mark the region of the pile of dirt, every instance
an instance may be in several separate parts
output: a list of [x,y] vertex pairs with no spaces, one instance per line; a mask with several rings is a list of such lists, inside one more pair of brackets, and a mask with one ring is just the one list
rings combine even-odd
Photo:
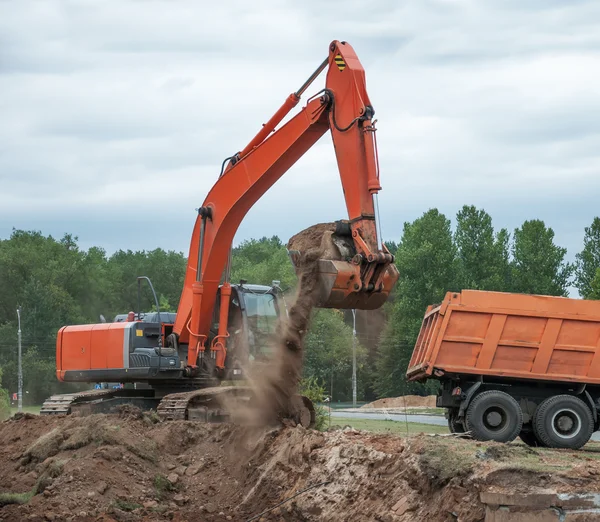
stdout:
[[436,396],[425,396],[407,395],[405,396],[379,399],[370,403],[364,405],[360,408],[368,409],[379,408],[391,408],[398,409],[419,407],[428,408],[436,408]]
[[[517,484],[520,493],[558,489],[562,492],[599,490],[600,479],[595,469],[598,447],[587,452],[555,452],[516,445],[485,444],[457,439],[422,435],[405,439],[389,435],[373,434],[347,429],[322,433],[298,427],[259,430],[230,425],[210,425],[184,421],[157,423],[148,415],[95,415],[87,417],[44,417],[28,416],[0,423],[0,520],[125,522],[158,520],[189,521],[316,521],[375,520],[391,522],[459,520],[465,522],[483,521],[484,508],[479,499],[480,491],[509,489]],[[518,469],[530,462],[530,470]]]
[[331,259],[335,259],[340,255],[330,250],[331,243],[330,240],[336,229],[335,223],[321,223],[310,227],[296,234],[288,241],[287,248],[289,251],[295,250],[304,253],[317,249],[321,251],[326,258]]

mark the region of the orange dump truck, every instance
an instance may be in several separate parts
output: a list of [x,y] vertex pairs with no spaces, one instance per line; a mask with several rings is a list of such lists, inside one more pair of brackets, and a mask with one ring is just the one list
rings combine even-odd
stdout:
[[587,443],[593,432],[599,429],[598,411],[600,407],[600,302],[557,297],[464,290],[459,293],[447,292],[442,305],[428,306],[407,372],[408,380],[421,381],[433,378],[441,382],[436,405],[446,409],[449,426],[452,432],[470,432],[475,439],[509,442],[518,436],[529,445],[568,448],[578,448]]

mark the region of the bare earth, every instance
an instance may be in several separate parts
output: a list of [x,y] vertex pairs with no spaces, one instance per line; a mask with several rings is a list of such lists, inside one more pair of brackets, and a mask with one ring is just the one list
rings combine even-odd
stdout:
[[396,409],[401,408],[425,407],[432,408],[436,408],[436,396],[428,396],[426,397],[411,395],[400,397],[379,399],[368,404],[363,405],[361,408],[366,409],[373,409],[392,408]]
[[415,520],[476,522],[484,519],[484,507],[479,498],[480,491],[517,489],[520,494],[557,488],[561,491],[600,491],[600,476],[597,470],[600,448],[592,443],[580,452],[532,449],[519,444],[499,445],[423,435],[407,438],[347,430],[322,433],[292,426],[269,431],[224,425],[208,425],[184,421],[160,423],[134,409],[126,409],[119,415],[95,415],[87,417],[43,417],[27,415],[0,423],[0,493],[24,493],[38,487],[28,504],[0,506],[0,521],[25,520],[139,521],[166,520],[198,522],[224,520],[245,521],[308,487],[317,486],[263,516],[259,520],[345,521],[350,520],[410,521]]

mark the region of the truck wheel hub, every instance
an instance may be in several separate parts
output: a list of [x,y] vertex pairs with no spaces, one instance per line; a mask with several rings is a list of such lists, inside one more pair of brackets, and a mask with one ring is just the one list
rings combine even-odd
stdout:
[[487,411],[485,415],[485,424],[490,428],[499,428],[503,423],[503,417],[502,412],[495,408]]
[[555,414],[552,420],[552,424],[557,435],[563,438],[571,438],[578,434],[581,428],[581,423],[578,414],[574,411],[569,409],[560,411]]

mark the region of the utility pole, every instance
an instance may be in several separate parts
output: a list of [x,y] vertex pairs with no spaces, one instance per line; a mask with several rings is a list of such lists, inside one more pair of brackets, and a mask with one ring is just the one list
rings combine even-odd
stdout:
[[21,334],[21,325],[20,316],[21,308],[19,305],[17,309],[18,323],[18,412],[22,412],[22,389],[23,385],[22,366],[22,357]]
[[356,366],[356,310],[352,308],[353,318],[353,332],[352,355],[353,356],[352,363],[352,394],[353,408],[356,408],[357,398],[357,389]]

